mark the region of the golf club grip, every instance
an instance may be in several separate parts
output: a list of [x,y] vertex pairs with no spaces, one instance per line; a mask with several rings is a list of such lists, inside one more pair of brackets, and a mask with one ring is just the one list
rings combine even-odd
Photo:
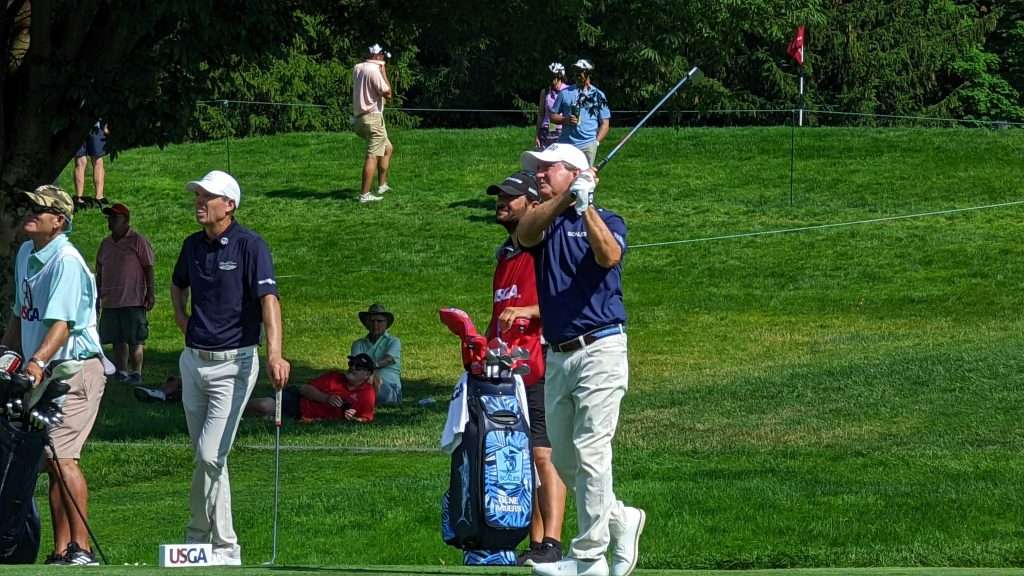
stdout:
[[604,167],[629,140],[664,103],[670,98],[688,81],[692,79],[696,81],[703,77],[703,73],[695,65],[626,135],[609,153],[609,154],[594,167],[596,172],[600,172]]
[[282,389],[277,389],[275,393],[275,415],[274,422],[276,427],[281,427],[282,423]]

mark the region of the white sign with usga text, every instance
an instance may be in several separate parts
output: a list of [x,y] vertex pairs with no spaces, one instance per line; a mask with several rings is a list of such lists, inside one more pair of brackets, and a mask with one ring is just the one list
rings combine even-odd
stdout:
[[160,545],[159,550],[159,567],[179,567],[212,566],[212,545],[208,543],[204,544],[174,544]]

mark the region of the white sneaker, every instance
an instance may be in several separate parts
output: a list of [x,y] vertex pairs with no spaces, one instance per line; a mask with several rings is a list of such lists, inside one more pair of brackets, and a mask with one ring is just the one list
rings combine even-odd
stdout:
[[223,566],[242,566],[240,546],[233,546],[235,547],[214,548],[212,554],[210,561],[210,565]]
[[540,576],[608,576],[610,572],[606,558],[602,557],[596,560],[579,560],[572,558],[568,558],[557,562],[537,564],[533,565],[533,574]]
[[377,192],[376,190],[377,195],[382,195],[387,192],[391,190],[390,186],[386,184],[385,184],[378,187]]
[[383,197],[374,195],[369,193],[359,195],[359,203],[366,203],[383,200]]
[[629,576],[635,568],[638,562],[638,545],[640,537],[645,525],[646,515],[642,509],[631,507],[624,507],[624,519],[622,524],[610,523],[611,537],[613,538],[611,576]]

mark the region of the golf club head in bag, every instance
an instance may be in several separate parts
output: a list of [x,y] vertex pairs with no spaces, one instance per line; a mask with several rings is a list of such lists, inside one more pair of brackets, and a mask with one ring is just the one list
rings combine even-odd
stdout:
[[33,389],[28,401],[27,409],[31,409],[41,402],[44,396],[50,401],[56,401],[58,405],[62,405],[64,401],[56,399],[63,397],[69,388],[66,382],[81,370],[84,364],[82,360],[53,360],[46,368],[43,375],[43,381]]
[[34,382],[32,377],[22,372],[17,372],[13,374],[2,373],[5,380],[3,398],[4,402],[2,406],[4,416],[9,421],[19,421],[24,415],[27,404],[26,397],[30,395]]
[[12,376],[17,373],[22,363],[23,358],[19,353],[6,347],[0,346],[0,414],[7,414],[6,405],[12,396],[17,397],[23,396],[25,391],[20,391],[12,388]]

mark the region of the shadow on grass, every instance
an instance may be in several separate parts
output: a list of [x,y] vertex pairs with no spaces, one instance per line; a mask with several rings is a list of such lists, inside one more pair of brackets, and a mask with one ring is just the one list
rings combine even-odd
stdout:
[[494,208],[495,204],[493,196],[484,196],[471,198],[449,203],[447,208],[468,208],[475,211],[480,210],[487,211],[484,213],[472,213],[466,216],[466,219],[471,222],[494,223]]
[[[187,437],[188,432],[181,401],[141,403],[133,395],[133,386],[110,379],[107,384],[91,439],[120,442],[145,440],[154,441]],[[326,433],[363,432],[366,427],[377,429],[396,429],[432,418],[446,412],[452,383],[440,384],[426,380],[403,380],[403,401],[398,405],[378,406],[374,422],[367,424],[357,424],[344,421],[310,423],[284,422],[291,436],[321,437]],[[177,376],[179,352],[146,350],[144,387],[159,388],[168,376]],[[290,384],[300,385],[325,372],[336,368],[293,363]],[[260,377],[252,394],[253,398],[272,396],[273,390],[266,375],[265,358],[261,353]],[[243,418],[239,434],[265,427],[272,430],[272,423],[259,417],[249,416]],[[430,398],[423,406],[419,402],[425,398]]]
[[356,200],[360,191],[352,187],[347,187],[326,191],[320,191],[303,188],[287,188],[267,191],[262,194],[266,197],[273,198],[319,200],[329,199],[338,200]]

